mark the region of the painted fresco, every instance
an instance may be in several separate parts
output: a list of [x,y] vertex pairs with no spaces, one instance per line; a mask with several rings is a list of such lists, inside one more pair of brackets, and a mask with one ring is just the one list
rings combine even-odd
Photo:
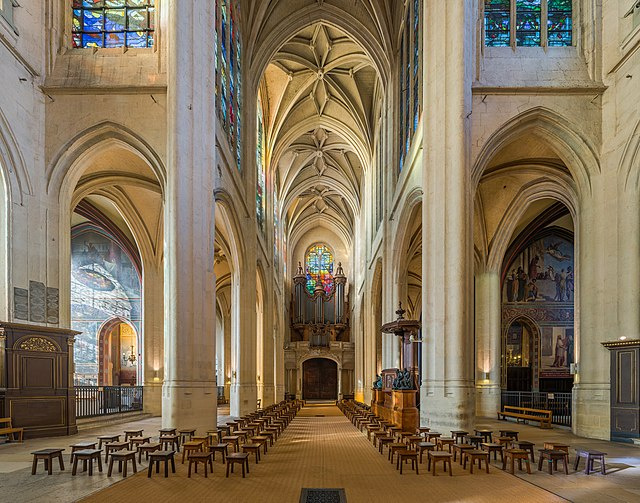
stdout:
[[505,329],[520,316],[535,323],[540,333],[539,349],[540,348],[539,362],[533,362],[539,369],[539,377],[570,377],[570,366],[574,361],[574,288],[575,284],[574,251],[573,243],[555,232],[547,232],[543,237],[534,239],[515,259],[508,267],[503,282],[502,297],[503,303],[502,316]]
[[104,322],[115,317],[129,320],[139,334],[141,321],[141,285],[137,270],[129,257],[116,241],[94,230],[88,230],[72,238],[71,250],[72,260],[71,285],[71,328],[83,332],[76,339],[74,353],[76,372],[76,385],[98,385],[98,349],[99,331]]

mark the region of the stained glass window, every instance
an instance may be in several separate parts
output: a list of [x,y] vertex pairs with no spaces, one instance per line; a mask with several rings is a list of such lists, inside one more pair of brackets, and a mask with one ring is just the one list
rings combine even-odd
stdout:
[[280,246],[279,227],[279,222],[278,211],[279,207],[278,196],[278,185],[276,180],[274,180],[273,199],[273,215],[274,237],[274,266],[276,271],[278,271],[279,267]]
[[547,37],[549,46],[572,46],[572,0],[548,0],[547,13]]
[[484,18],[485,26],[485,46],[510,46],[510,0],[485,0],[485,14]]
[[122,47],[137,48],[153,47],[154,41],[154,0],[73,0],[72,39],[74,48],[89,48],[93,47],[104,48]]
[[256,209],[258,225],[261,231],[265,233],[265,171],[264,126],[262,106],[261,98],[259,93],[258,97],[257,116],[257,141],[256,156],[257,176],[256,199]]
[[239,19],[239,7],[236,1],[225,0],[216,0],[216,19],[215,23],[216,35],[216,52],[215,56],[216,66],[216,88],[218,117],[225,133],[230,151],[235,158],[237,168],[241,170],[241,114],[242,104],[241,55],[241,47]]
[[516,45],[528,47],[541,45],[541,0],[516,0]]
[[422,76],[421,71],[422,43],[422,0],[412,0],[407,7],[403,31],[400,44],[399,63],[399,123],[400,127],[399,142],[399,170],[402,171],[418,124],[421,111],[422,98],[421,93]]
[[306,288],[309,293],[313,294],[317,284],[321,283],[324,291],[328,294],[332,292],[334,285],[333,273],[334,261],[333,253],[326,244],[317,244],[310,247],[307,252],[305,261],[307,281]]

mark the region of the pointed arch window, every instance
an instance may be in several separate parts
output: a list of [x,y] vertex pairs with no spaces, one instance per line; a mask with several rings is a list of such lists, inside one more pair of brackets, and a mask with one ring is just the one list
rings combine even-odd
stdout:
[[417,128],[422,110],[422,72],[421,68],[422,52],[422,28],[423,24],[422,7],[422,0],[411,0],[406,9],[403,31],[400,45],[398,81],[399,87],[399,126],[400,131],[399,154],[399,170],[402,171]]
[[279,269],[280,247],[279,222],[278,211],[279,206],[278,195],[278,185],[277,181],[274,176],[273,201],[273,215],[274,237],[274,266],[276,271],[280,270]]
[[242,68],[241,64],[242,54],[239,20],[239,4],[231,0],[216,0],[216,18],[215,22],[216,36],[215,58],[216,74],[216,102],[219,119],[226,136],[231,155],[234,156],[237,169],[240,170],[242,157],[241,132],[242,121],[241,117],[242,105]]
[[484,16],[485,46],[558,47],[573,46],[572,0],[484,0]]
[[256,209],[258,225],[262,233],[265,234],[265,212],[266,206],[265,193],[266,189],[265,176],[265,141],[264,122],[261,96],[259,92],[258,96],[257,115],[257,141],[256,156],[257,176],[256,199]]
[[334,285],[333,273],[334,265],[334,256],[329,246],[323,243],[318,243],[310,247],[306,254],[305,260],[307,281],[306,288],[309,293],[313,294],[315,289],[318,284],[322,285],[324,291],[328,294],[332,292]]
[[72,0],[72,40],[74,48],[113,48],[117,47],[140,48],[145,48],[154,46],[155,22],[155,11],[154,0]]

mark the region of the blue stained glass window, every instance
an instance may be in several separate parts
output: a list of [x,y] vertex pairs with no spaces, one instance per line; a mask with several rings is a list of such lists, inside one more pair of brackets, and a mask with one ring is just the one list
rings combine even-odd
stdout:
[[510,46],[510,0],[485,0],[484,8],[485,42],[486,46]]
[[572,0],[548,0],[547,15],[547,26],[548,32],[547,37],[549,46],[572,46]]
[[257,176],[256,199],[256,209],[258,225],[263,234],[265,230],[265,161],[264,138],[264,127],[262,105],[261,98],[259,94],[257,109],[257,135],[256,156]]
[[325,244],[316,244],[308,249],[305,260],[307,280],[306,288],[309,293],[313,294],[317,284],[321,283],[325,293],[329,294],[333,291],[334,283],[333,275],[334,259],[333,255],[329,247]]
[[541,0],[516,0],[516,45],[528,47],[541,46]]
[[103,47],[120,47],[141,48],[152,47],[154,38],[154,0],[72,0],[72,42],[74,48]]

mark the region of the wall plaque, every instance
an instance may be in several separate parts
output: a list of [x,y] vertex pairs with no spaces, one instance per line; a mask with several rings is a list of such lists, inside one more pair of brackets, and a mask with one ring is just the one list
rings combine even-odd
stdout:
[[50,287],[46,287],[46,316],[48,324],[59,324],[59,289]]
[[29,293],[27,289],[14,287],[14,318],[21,320],[28,320],[29,314],[28,312],[29,308],[28,299]]
[[46,308],[46,289],[44,283],[33,281],[29,281],[29,307],[30,321],[40,323],[44,323],[46,320],[45,316]]

